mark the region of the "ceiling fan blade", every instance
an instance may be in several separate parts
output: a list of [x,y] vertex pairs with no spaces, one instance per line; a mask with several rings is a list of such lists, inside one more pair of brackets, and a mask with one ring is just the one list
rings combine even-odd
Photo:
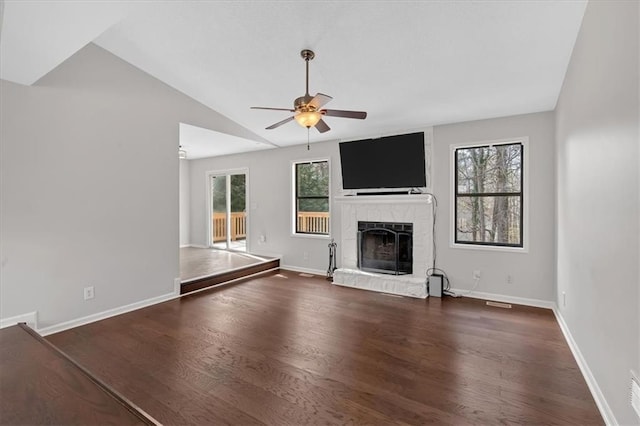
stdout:
[[346,118],[359,119],[364,119],[367,117],[367,113],[363,111],[356,111],[336,110],[332,110],[326,109],[321,111],[324,115],[329,116]]
[[315,127],[321,134],[330,130],[330,128],[321,118],[315,126]]
[[250,107],[250,109],[269,110],[284,111],[295,112],[295,110],[287,108],[281,108],[263,107]]
[[293,120],[294,120],[294,116],[290,116],[292,117],[289,117],[266,128],[268,130],[274,129]]
[[313,106],[314,107],[316,111],[333,99],[332,97],[321,93],[317,93],[313,99],[308,103],[309,106]]

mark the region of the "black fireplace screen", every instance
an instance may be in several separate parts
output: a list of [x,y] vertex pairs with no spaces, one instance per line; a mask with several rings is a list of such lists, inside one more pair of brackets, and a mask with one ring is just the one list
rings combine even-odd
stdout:
[[412,244],[413,225],[409,223],[363,222],[358,221],[358,268],[365,271],[393,274],[412,274],[413,253]]

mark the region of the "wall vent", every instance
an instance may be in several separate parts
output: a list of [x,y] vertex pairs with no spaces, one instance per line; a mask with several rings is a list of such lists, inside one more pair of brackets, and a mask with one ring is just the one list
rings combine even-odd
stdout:
[[491,301],[486,301],[486,305],[489,306],[503,308],[507,309],[511,309],[512,307],[512,305],[508,303],[495,302]]

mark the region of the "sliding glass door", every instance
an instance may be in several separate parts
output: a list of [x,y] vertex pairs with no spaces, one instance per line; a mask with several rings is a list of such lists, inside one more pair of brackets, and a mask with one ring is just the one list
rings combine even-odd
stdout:
[[210,201],[210,246],[221,249],[230,250],[246,251],[247,229],[247,211],[246,206],[247,196],[246,173],[234,173],[229,172],[225,173],[209,173]]

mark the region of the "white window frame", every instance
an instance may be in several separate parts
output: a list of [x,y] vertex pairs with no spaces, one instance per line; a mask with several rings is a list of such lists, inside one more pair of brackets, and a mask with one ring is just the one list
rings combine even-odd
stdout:
[[[332,168],[331,159],[327,157],[322,157],[320,158],[314,158],[298,160],[292,160],[290,168],[291,170],[290,191],[291,197],[291,236],[301,238],[320,239],[331,240],[331,223],[333,214],[332,191]],[[297,216],[296,177],[296,164],[319,162],[325,162],[326,160],[329,172],[328,193],[329,215],[329,229],[327,234],[319,234],[301,233],[297,232]]]
[[[206,244],[208,248],[213,247],[212,229],[211,216],[212,218],[213,209],[211,195],[211,178],[214,176],[228,176],[236,174],[245,174],[245,204],[247,217],[246,228],[246,253],[250,252],[251,219],[250,208],[250,177],[249,168],[232,168],[234,169],[210,170],[206,171],[205,174],[206,183],[205,188],[206,192],[205,196],[206,204],[206,219],[207,225],[206,229],[207,233]],[[227,192],[227,203],[230,203],[230,194]]]
[[[529,168],[529,137],[519,137],[491,140],[457,143],[450,145],[449,173],[450,183],[449,193],[450,197],[450,247],[457,249],[519,253],[528,253],[530,240],[529,231]],[[455,242],[456,233],[455,202],[456,204],[455,181],[455,153],[457,149],[464,148],[471,148],[490,145],[508,144],[509,143],[522,143],[523,153],[522,190],[523,215],[522,222],[522,231],[523,247],[517,247],[464,244]]]

